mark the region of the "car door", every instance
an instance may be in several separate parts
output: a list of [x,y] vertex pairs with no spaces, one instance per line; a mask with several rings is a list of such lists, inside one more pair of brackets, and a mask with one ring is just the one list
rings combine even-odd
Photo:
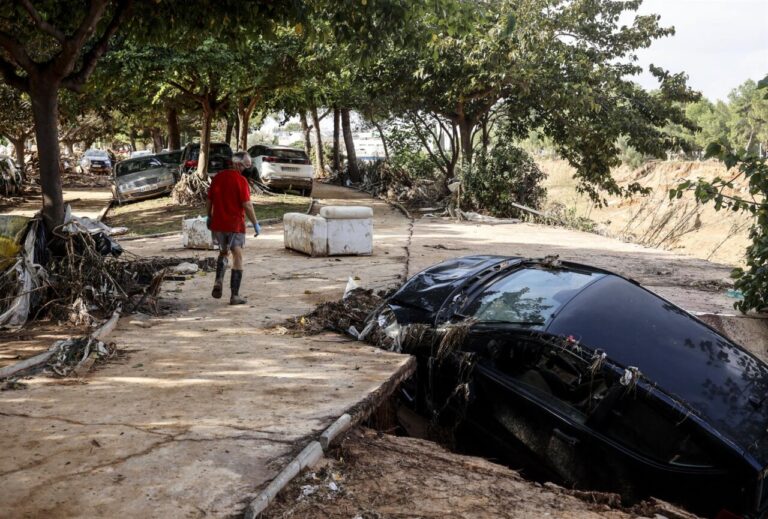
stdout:
[[592,377],[587,362],[570,352],[566,343],[561,344],[518,330],[501,330],[497,327],[480,326],[473,329],[467,342],[467,348],[476,352],[478,359],[474,370],[472,408],[468,414],[474,425],[502,449],[508,449],[506,456],[511,463],[519,463],[521,459],[528,461],[527,465],[538,467],[543,476],[554,476],[568,484],[575,484],[588,478],[595,446],[591,439],[586,422],[594,400],[606,389],[601,379]]

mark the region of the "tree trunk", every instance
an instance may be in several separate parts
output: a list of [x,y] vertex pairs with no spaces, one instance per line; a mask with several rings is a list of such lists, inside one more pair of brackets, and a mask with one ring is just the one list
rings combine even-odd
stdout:
[[316,140],[316,147],[315,151],[316,157],[316,176],[322,176],[324,173],[324,152],[320,129],[320,122],[316,106],[311,109],[311,114],[315,132]]
[[131,147],[131,151],[136,151],[136,139],[137,135],[136,130],[132,128],[130,131],[129,136],[129,140]]
[[43,208],[42,213],[46,227],[51,230],[64,223],[64,206],[59,162],[60,156],[58,137],[58,82],[52,81],[48,78],[43,77],[32,81],[30,92],[35,129],[35,134],[38,151]]
[[177,108],[170,107],[166,109],[167,128],[168,136],[168,150],[173,151],[180,149],[181,138],[179,128],[178,115]]
[[240,119],[238,114],[236,112],[234,122],[235,145],[235,150],[244,150],[244,148],[239,146],[240,136]]
[[332,152],[333,156],[333,170],[336,172],[340,171],[341,167],[340,160],[340,110],[335,105],[333,108],[333,148]]
[[26,140],[27,139],[23,136],[17,139],[9,138],[9,141],[13,144],[16,157],[16,161],[21,171],[22,175],[24,174],[25,159],[24,150],[24,145]]
[[67,152],[70,157],[74,157],[75,154],[73,145],[74,145],[73,141],[64,141],[64,144],[67,150]]
[[247,150],[248,144],[247,142],[250,124],[250,119],[257,102],[257,97],[253,96],[247,103],[242,100],[238,103],[237,112],[239,125],[238,144],[239,149],[243,150]]
[[306,114],[303,110],[299,115],[301,124],[302,131],[304,135],[304,144],[305,152],[308,157],[311,157],[312,150],[310,128],[307,121]]
[[361,181],[359,170],[357,166],[357,161],[351,129],[350,120],[350,113],[349,109],[343,108],[341,111],[341,115],[342,129],[344,138],[347,157],[348,171],[351,180],[356,183]]
[[200,138],[200,149],[198,161],[197,174],[202,178],[206,178],[208,167],[208,160],[211,129],[212,122],[214,115],[214,111],[207,100],[203,107],[203,121]]
[[380,124],[372,119],[372,123],[378,132],[384,149],[385,159],[389,162],[389,154],[388,147],[383,130]]
[[234,122],[232,114],[227,114],[226,120],[225,137],[225,142],[229,145],[231,145],[231,141],[234,127]]
[[150,129],[153,143],[153,153],[160,153],[163,148],[163,137],[160,128],[154,127]]
[[461,118],[458,122],[462,158],[462,162],[467,165],[471,165],[472,161],[472,132],[473,124],[466,120],[466,118]]

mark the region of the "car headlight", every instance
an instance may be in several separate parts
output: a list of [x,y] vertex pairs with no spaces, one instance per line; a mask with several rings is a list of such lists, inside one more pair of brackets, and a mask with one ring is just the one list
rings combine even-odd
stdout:
[[126,184],[121,184],[118,186],[118,190],[121,192],[125,192],[133,188],[134,187],[132,183],[124,183]]

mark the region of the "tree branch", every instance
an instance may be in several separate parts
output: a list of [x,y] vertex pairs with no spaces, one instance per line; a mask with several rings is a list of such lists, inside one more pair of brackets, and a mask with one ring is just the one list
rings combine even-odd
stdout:
[[62,84],[64,87],[77,92],[81,91],[82,87],[95,68],[97,62],[107,50],[110,38],[114,35],[127,14],[132,4],[133,0],[121,0],[118,4],[109,23],[104,32],[97,42],[86,54],[83,59],[83,63],[78,72],[70,74],[65,78]]
[[16,73],[16,67],[4,59],[0,57],[0,72],[7,84],[24,92],[30,93],[29,82],[28,78],[20,76]]
[[66,37],[63,32],[43,19],[39,13],[29,0],[18,0],[28,13],[38,28],[45,33],[51,36],[61,43],[64,43]]
[[11,59],[16,62],[16,65],[28,72],[29,74],[38,66],[32,61],[23,45],[7,33],[0,31],[0,46],[6,50],[10,56]]
[[205,96],[197,94],[190,90],[173,80],[169,80],[168,83],[172,86],[176,88],[180,91],[185,95],[199,103],[202,104],[205,102]]

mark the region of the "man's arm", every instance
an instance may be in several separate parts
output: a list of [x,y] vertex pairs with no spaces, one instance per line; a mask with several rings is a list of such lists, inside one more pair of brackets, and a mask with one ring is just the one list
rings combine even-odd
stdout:
[[258,223],[252,203],[248,201],[242,204],[245,211],[247,217],[253,226],[256,226]]

